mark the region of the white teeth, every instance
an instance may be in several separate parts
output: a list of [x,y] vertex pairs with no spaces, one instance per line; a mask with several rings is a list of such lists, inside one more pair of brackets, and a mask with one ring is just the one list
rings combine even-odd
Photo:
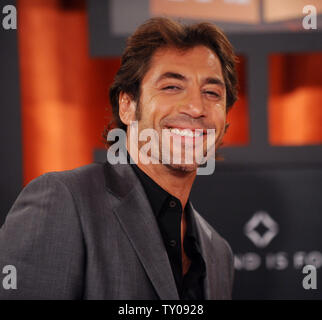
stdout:
[[176,134],[181,136],[196,137],[201,136],[203,134],[201,130],[197,131],[193,131],[189,129],[183,129],[183,130],[176,128],[172,128],[170,129],[171,133]]

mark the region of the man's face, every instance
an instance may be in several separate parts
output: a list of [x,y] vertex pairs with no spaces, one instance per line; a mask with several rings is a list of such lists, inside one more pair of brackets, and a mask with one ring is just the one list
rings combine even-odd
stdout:
[[[224,134],[226,115],[226,90],[220,61],[216,54],[204,46],[197,46],[184,52],[174,48],[163,48],[156,51],[152,58],[150,67],[143,79],[141,85],[141,93],[138,106],[139,110],[138,125],[139,135],[142,130],[149,128],[154,129],[159,135],[159,146],[153,146],[159,149],[160,160],[162,158],[162,144],[172,158],[181,153],[181,163],[168,165],[174,169],[184,171],[194,171],[198,166],[195,159],[199,157],[214,152],[215,145],[208,145],[206,129],[215,129],[215,144],[219,146]],[[190,129],[194,134],[196,129],[204,129],[204,134],[200,136],[196,134],[192,137],[185,135],[184,129]],[[185,163],[185,153],[191,153],[194,161],[189,164]],[[181,147],[170,142],[169,136],[174,137]],[[147,142],[139,142],[139,149]],[[162,132],[166,128],[166,134],[162,138]]]

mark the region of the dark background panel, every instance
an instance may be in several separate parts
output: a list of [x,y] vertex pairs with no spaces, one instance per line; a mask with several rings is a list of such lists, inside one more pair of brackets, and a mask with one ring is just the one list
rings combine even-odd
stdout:
[[18,57],[17,38],[17,30],[4,30],[2,26],[2,21],[5,16],[2,12],[4,5],[16,5],[16,1],[0,0],[0,80],[1,106],[0,129],[0,143],[1,147],[0,168],[1,172],[0,197],[0,224],[1,226],[7,213],[22,187],[22,154],[21,131],[20,96],[19,83]]
[[[239,299],[309,299],[322,298],[322,238],[321,234],[322,226],[321,214],[322,210],[322,166],[315,168],[292,167],[288,168],[241,166],[237,167],[217,165],[215,173],[211,176],[198,176],[194,185],[191,196],[195,207],[230,244],[236,257],[240,260],[235,265],[236,269],[234,298]],[[245,225],[259,212],[263,212],[276,223],[276,235],[264,246],[260,246],[246,236]],[[305,276],[302,272],[302,267],[310,262],[315,263],[318,271],[318,290],[303,290],[302,281]],[[266,232],[270,232],[270,221],[259,222],[255,230],[261,237],[265,236]],[[305,263],[300,264],[303,255]],[[256,260],[260,260],[258,266]]]

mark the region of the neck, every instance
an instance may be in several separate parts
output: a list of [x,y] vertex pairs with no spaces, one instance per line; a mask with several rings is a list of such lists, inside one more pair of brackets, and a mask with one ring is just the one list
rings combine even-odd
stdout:
[[[193,183],[196,176],[196,170],[188,172],[178,170],[162,164],[152,164],[154,163],[143,164],[140,160],[140,156],[138,160],[137,166],[152,179],[160,186],[170,194],[179,199],[183,208],[185,207],[188,200]],[[131,156],[132,158],[132,154],[128,151]]]

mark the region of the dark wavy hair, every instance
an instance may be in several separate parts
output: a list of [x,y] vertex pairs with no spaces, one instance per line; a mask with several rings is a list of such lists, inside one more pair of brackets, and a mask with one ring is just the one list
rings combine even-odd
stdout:
[[211,23],[206,22],[189,25],[185,25],[171,19],[162,17],[148,19],[144,24],[140,25],[134,33],[128,38],[126,48],[121,59],[121,65],[110,88],[109,94],[110,102],[112,107],[113,119],[105,129],[103,135],[107,148],[109,144],[106,138],[109,131],[113,128],[118,128],[126,130],[126,126],[121,120],[119,116],[119,96],[121,92],[125,92],[137,103],[140,97],[140,88],[141,82],[148,70],[149,70],[151,59],[156,50],[165,47],[171,47],[183,50],[187,50],[199,45],[204,45],[216,53],[221,63],[223,75],[226,87],[226,94],[227,98],[226,109],[228,112],[237,99],[237,88],[238,84],[236,68],[237,57],[236,57],[232,46],[227,38],[222,31],[218,27]]

